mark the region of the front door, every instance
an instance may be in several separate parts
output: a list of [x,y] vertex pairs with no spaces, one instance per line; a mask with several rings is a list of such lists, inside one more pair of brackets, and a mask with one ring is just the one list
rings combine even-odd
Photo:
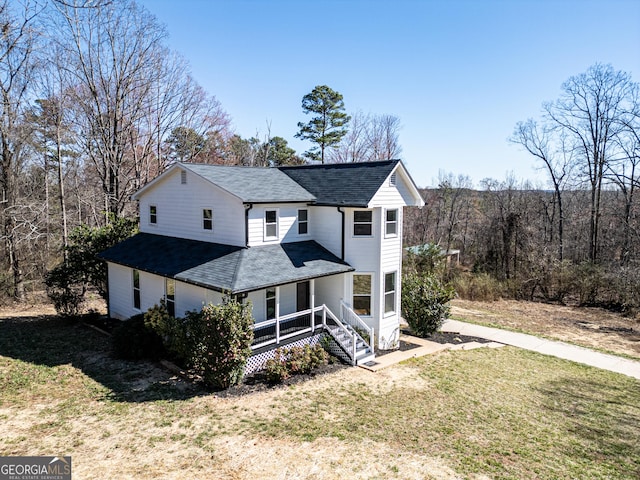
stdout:
[[304,282],[297,283],[297,312],[306,310],[310,308],[310,284],[309,280]]

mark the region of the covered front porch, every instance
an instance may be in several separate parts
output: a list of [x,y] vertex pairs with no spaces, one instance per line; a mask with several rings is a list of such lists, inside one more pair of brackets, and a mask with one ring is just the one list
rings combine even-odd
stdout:
[[[354,311],[342,300],[339,292],[343,292],[346,279],[345,273],[269,288],[253,293],[248,296],[254,307],[255,318],[253,350],[257,353],[263,352],[287,345],[294,341],[318,335],[329,335],[335,346],[343,352],[349,362],[355,365],[373,358],[374,329],[366,325]],[[334,294],[327,295],[328,291]]]

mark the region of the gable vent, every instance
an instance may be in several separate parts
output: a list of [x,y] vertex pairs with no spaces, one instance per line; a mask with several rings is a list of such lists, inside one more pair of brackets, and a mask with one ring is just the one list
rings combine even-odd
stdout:
[[390,178],[389,182],[390,186],[396,186],[396,180],[397,182],[396,173],[393,173],[390,177]]
[[187,172],[185,170],[181,170],[181,184],[187,184]]

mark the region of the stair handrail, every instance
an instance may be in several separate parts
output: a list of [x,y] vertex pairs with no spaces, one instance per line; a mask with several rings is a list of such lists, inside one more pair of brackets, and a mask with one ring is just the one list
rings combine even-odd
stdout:
[[357,343],[357,336],[359,336],[355,330],[353,332],[346,328],[344,324],[336,317],[330,309],[323,304],[323,310],[325,315],[323,317],[323,325],[325,328],[336,341],[336,342],[340,343],[334,334],[331,329],[327,328],[326,321],[326,314],[328,314],[338,327],[350,337],[352,350],[351,352],[347,352],[347,349],[345,345],[344,351],[351,357],[352,363],[355,366],[357,363],[357,353],[356,349]]
[[347,323],[354,327],[359,328],[367,332],[369,339],[368,347],[373,351],[374,339],[374,327],[369,327],[351,307],[341,299],[340,302],[341,311],[342,315],[341,316],[347,320],[346,324]]

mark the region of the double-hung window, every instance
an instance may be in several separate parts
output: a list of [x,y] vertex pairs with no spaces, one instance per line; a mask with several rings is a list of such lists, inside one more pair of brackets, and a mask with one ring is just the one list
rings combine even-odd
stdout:
[[357,210],[353,212],[354,215],[353,220],[354,218],[353,230],[354,236],[372,236],[372,210]]
[[149,208],[149,223],[152,224],[157,224],[157,207],[154,205],[150,205]]
[[139,310],[141,307],[140,283],[140,277],[139,270],[133,268],[132,272],[133,294],[133,304],[135,309]]
[[208,209],[206,208],[202,210],[202,221],[203,229],[211,231],[213,228],[213,218],[212,209]]
[[357,314],[367,316],[371,315],[371,302],[372,280],[372,274],[353,274],[353,309]]
[[301,235],[307,235],[308,233],[308,210],[306,209],[299,209],[298,212],[298,234]]
[[266,320],[275,319],[276,317],[276,288],[268,288],[266,291]]
[[165,304],[168,312],[170,316],[175,317],[175,282],[173,279],[165,278]]
[[385,313],[394,313],[396,310],[396,272],[385,273],[384,280],[384,293]]
[[266,210],[265,212],[264,235],[265,239],[277,239],[278,235],[278,227],[277,210]]
[[398,231],[398,209],[391,209],[386,211],[385,224],[385,235],[389,237],[396,236]]

